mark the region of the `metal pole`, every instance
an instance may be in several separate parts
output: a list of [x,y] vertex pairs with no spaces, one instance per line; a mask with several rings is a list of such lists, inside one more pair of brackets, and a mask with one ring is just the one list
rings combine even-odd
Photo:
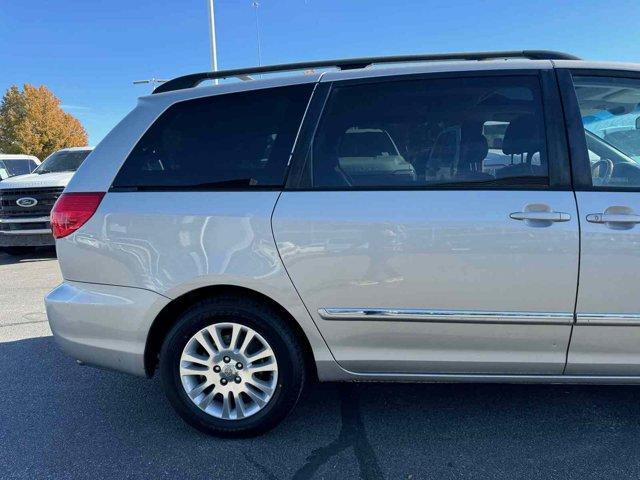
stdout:
[[257,43],[258,65],[259,66],[261,66],[261,47],[260,42],[259,19],[258,14],[259,2],[256,0],[252,1],[252,3],[253,8],[254,6],[255,12],[256,34]]
[[[211,67],[214,72],[218,70],[217,61],[216,35],[215,24],[214,0],[208,0],[208,6],[210,34],[210,47],[211,63]],[[218,83],[217,78],[213,83]]]

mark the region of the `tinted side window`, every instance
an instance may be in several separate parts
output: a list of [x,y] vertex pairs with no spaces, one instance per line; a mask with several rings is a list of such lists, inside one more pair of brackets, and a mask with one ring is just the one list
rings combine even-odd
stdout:
[[593,186],[640,189],[640,80],[623,78],[576,76],[574,80],[575,89],[583,122],[589,155]]
[[277,187],[283,185],[288,158],[313,86],[302,85],[223,95],[181,102],[169,108],[152,126],[141,139],[125,162],[114,182],[113,187],[133,187],[153,189],[190,188],[242,188]]
[[537,76],[516,76],[396,81],[334,87],[307,158],[305,176],[317,188],[413,187],[462,184],[513,185],[533,184],[548,185],[548,167],[540,84]]

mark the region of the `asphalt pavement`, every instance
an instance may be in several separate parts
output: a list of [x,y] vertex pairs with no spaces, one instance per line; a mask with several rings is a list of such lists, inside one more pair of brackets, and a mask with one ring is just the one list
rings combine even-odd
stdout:
[[223,440],[205,436],[182,423],[163,396],[158,379],[147,380],[104,370],[78,366],[61,352],[50,335],[41,297],[62,280],[53,251],[43,250],[19,259],[0,253],[0,479],[64,478],[73,479],[353,479],[622,479],[640,477],[640,387],[595,386],[347,384],[312,385],[290,417],[272,432],[255,439]]

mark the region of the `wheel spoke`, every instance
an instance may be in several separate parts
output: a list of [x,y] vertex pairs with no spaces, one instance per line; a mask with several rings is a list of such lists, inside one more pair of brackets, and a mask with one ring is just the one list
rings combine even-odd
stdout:
[[259,360],[273,356],[273,352],[270,348],[266,347],[265,348],[258,352],[247,358],[248,363],[253,363]]
[[241,331],[241,327],[239,325],[235,324],[234,324],[232,328],[232,333],[230,343],[228,348],[232,350],[235,349],[239,335]]
[[273,391],[273,387],[267,383],[262,381],[255,378],[251,378],[251,380],[247,380],[247,384],[248,384],[268,395],[271,395]]
[[214,356],[216,352],[216,346],[212,345],[208,338],[205,336],[203,331],[199,331],[194,338],[195,338],[202,347],[206,350],[210,357]]
[[235,398],[237,414],[237,418],[240,419],[245,417],[246,413],[246,407],[244,403],[244,400],[241,395],[236,395]]
[[207,328],[207,329],[215,345],[216,350],[219,352],[225,350],[225,345],[222,338],[220,337],[217,326],[213,325]]
[[277,371],[277,365],[272,360],[267,363],[263,363],[256,366],[251,365],[248,368],[251,372],[252,373]]
[[180,375],[183,376],[197,375],[198,376],[206,376],[209,370],[208,368],[204,368],[200,366],[194,366],[191,365],[187,366],[180,366]]
[[266,403],[266,401],[251,389],[247,388],[246,390],[245,388],[245,392],[261,409]]
[[206,380],[188,392],[189,397],[195,400],[207,387],[211,386],[213,382]]
[[239,350],[239,352],[246,355],[246,350],[249,345],[254,337],[255,337],[255,332],[251,331],[253,330],[248,330],[243,342]]
[[211,404],[216,393],[216,392],[212,390],[212,391],[207,394],[198,404],[198,405],[202,410],[206,410],[207,407]]
[[210,358],[205,358],[199,355],[194,353],[190,354],[186,353],[182,355],[182,360],[185,361],[198,365],[202,365],[208,367]]
[[230,394],[224,394],[223,396],[222,417],[224,419],[230,419],[231,407],[230,396],[231,392],[228,393]]

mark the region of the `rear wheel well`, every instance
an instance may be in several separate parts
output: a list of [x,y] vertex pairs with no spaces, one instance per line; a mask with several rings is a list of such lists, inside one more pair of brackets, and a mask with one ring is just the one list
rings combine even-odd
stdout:
[[247,288],[229,285],[218,285],[205,287],[194,290],[174,299],[164,307],[155,319],[149,331],[147,338],[144,355],[145,370],[148,377],[152,377],[159,363],[159,355],[164,340],[179,316],[191,306],[202,300],[223,295],[230,295],[252,299],[268,305],[275,310],[287,322],[300,344],[304,353],[306,367],[313,378],[318,378],[312,350],[309,341],[298,323],[286,309],[272,299],[263,294]]

